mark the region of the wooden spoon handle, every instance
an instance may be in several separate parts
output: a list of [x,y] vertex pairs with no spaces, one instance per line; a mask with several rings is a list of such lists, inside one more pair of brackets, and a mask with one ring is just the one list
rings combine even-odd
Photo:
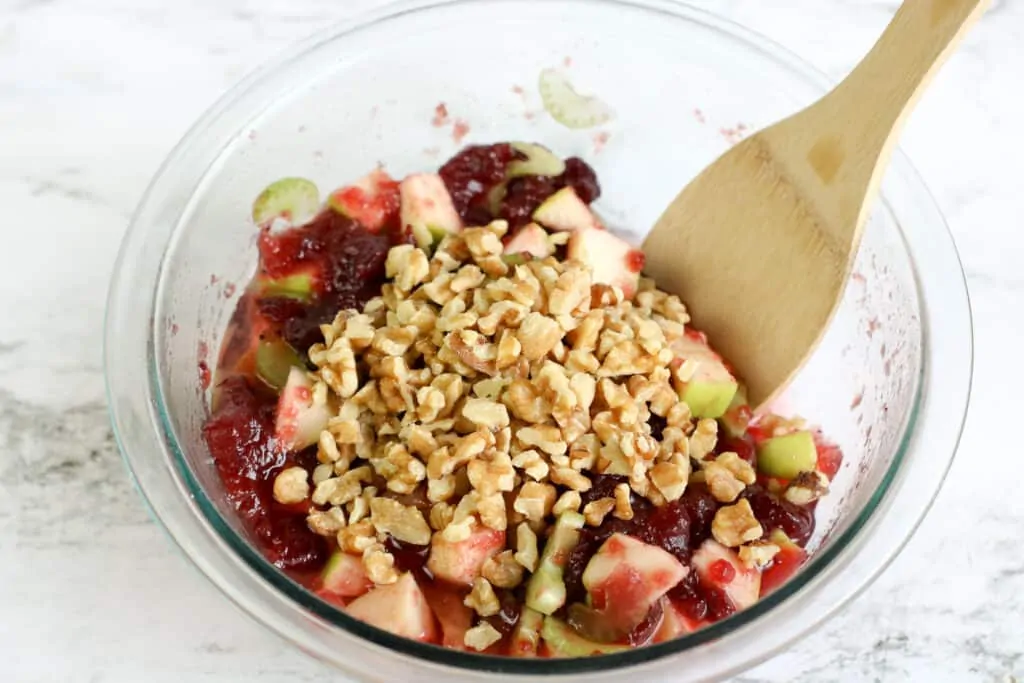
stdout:
[[859,130],[850,130],[850,135],[875,143],[880,150],[897,134],[901,123],[933,76],[967,31],[990,4],[990,0],[905,0],[874,47],[851,73],[825,100],[831,108],[856,114],[851,122],[859,126]]
[[819,199],[818,209],[827,212],[824,229],[836,245],[847,245],[850,253],[855,252],[862,228],[904,119],[931,78],[973,23],[981,16],[991,0],[905,0],[888,27],[872,49],[842,83],[815,104],[769,130],[766,137],[775,142],[772,152],[804,189],[813,188]]

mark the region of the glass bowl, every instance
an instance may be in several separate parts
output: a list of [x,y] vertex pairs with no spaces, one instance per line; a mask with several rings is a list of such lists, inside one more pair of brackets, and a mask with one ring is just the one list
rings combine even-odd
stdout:
[[[121,449],[151,511],[194,564],[240,608],[313,656],[366,680],[610,681],[614,679],[704,681],[736,673],[766,658],[820,623],[870,583],[908,540],[934,498],[953,459],[968,401],[972,359],[971,319],[965,284],[954,245],[934,202],[904,156],[895,155],[838,314],[816,354],[775,409],[803,415],[840,443],[847,459],[821,507],[811,560],[792,581],[748,610],[673,642],[614,655],[574,660],[505,659],[462,653],[400,639],[356,621],[317,598],[268,564],[249,542],[226,500],[200,432],[208,408],[202,365],[212,366],[233,305],[256,265],[255,230],[248,217],[251,200],[270,181],[286,175],[307,176],[324,189],[344,184],[382,161],[393,175],[433,168],[463,143],[516,139],[539,140],[566,156],[579,154],[595,165],[605,192],[597,208],[615,226],[638,239],[685,182],[748,130],[757,129],[815,100],[829,85],[824,77],[778,46],[727,21],[678,3],[650,0],[413,0],[347,22],[295,49],[235,87],[198,122],[167,159],[146,193],[125,239],[111,287],[106,325],[106,371],[113,422]],[[616,111],[614,121],[598,130],[570,131],[543,113],[537,92],[538,73],[549,66],[562,69],[581,89],[596,93]],[[444,101],[453,123],[434,125],[435,106]]]

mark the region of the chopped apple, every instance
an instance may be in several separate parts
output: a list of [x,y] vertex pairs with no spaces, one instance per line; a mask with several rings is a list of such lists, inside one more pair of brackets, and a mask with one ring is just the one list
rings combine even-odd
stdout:
[[257,225],[264,226],[272,223],[277,219],[281,219],[291,226],[303,224],[316,214],[320,205],[319,190],[313,182],[304,178],[290,177],[278,180],[271,184],[258,195],[252,206],[252,218]]
[[291,367],[279,399],[275,425],[275,437],[287,450],[298,451],[316,443],[322,431],[326,428],[331,412],[327,405],[316,405],[313,400],[313,384],[306,371],[296,367]]
[[653,639],[653,643],[662,643],[678,638],[693,632],[704,626],[705,622],[692,619],[682,612],[669,597],[662,598],[663,616],[662,622]]
[[493,530],[475,522],[468,540],[457,542],[446,541],[441,533],[434,534],[427,564],[427,568],[435,578],[457,585],[471,585],[480,574],[481,566],[490,558],[505,548],[505,532]]
[[603,229],[600,222],[585,202],[582,201],[572,187],[566,187],[557,191],[540,204],[532,215],[532,219],[550,230],[559,231],[582,231],[592,229]]
[[630,647],[626,645],[594,642],[586,639],[580,635],[570,626],[564,622],[552,616],[546,616],[544,620],[541,635],[551,656],[559,658],[571,658],[628,651]]
[[526,156],[526,160],[515,160],[509,163],[506,168],[506,176],[512,178],[531,175],[552,177],[561,175],[566,170],[565,162],[550,150],[539,144],[523,142],[512,142],[511,146],[518,152]]
[[774,529],[769,537],[769,541],[780,548],[780,552],[775,555],[771,564],[762,571],[762,579],[760,589],[761,596],[767,595],[786,582],[794,575],[806,561],[808,557],[807,551],[795,543],[780,529]]
[[377,231],[398,214],[400,205],[399,183],[381,169],[376,169],[352,185],[340,189],[331,194],[328,201],[329,206],[336,211],[358,222],[371,231]]
[[818,455],[812,432],[807,431],[798,431],[793,433],[768,439],[757,446],[757,465],[759,471],[771,477],[786,479],[795,479],[801,472],[813,471],[817,465]]
[[585,521],[581,514],[566,511],[558,517],[551,533],[546,542],[536,570],[527,584],[525,602],[528,607],[546,615],[552,614],[563,606],[566,600],[566,588],[564,582],[564,567],[570,553],[578,542],[580,533]]
[[512,635],[509,647],[509,655],[515,657],[537,657],[541,638],[541,631],[543,627],[544,615],[528,607],[523,607],[521,611],[517,625]]
[[290,275],[275,278],[267,275],[261,275],[256,278],[254,287],[257,295],[262,298],[278,297],[290,298],[305,302],[310,301],[314,296],[319,277],[313,268],[296,272]]
[[724,592],[737,611],[755,604],[759,598],[761,582],[761,573],[756,569],[748,566],[742,562],[734,551],[712,539],[707,539],[693,555],[692,564],[704,584],[717,588]]
[[404,573],[395,584],[379,586],[350,603],[346,610],[350,616],[361,620],[371,625],[399,636],[423,642],[433,642],[437,636],[437,628],[433,614],[422,592],[411,573]]
[[599,549],[590,560],[582,576],[582,581],[588,592],[590,604],[607,623],[609,627],[625,634],[631,631],[644,620],[653,605],[688,574],[689,570],[665,550],[620,533],[614,533]]
[[462,227],[460,218],[455,208],[451,197],[441,177],[436,174],[421,173],[408,176],[400,183],[401,211],[401,219],[403,226],[410,230],[420,247],[427,248],[440,241],[446,234],[458,232]]
[[320,576],[320,587],[317,593],[346,598],[355,598],[367,593],[374,585],[367,575],[361,557],[338,550],[329,559]]
[[555,250],[549,239],[546,231],[535,223],[531,223],[518,230],[505,245],[503,255],[528,254],[536,258],[544,258],[553,254]]
[[746,390],[742,383],[739,383],[736,391],[727,409],[719,419],[720,424],[727,435],[734,438],[740,438],[744,436],[752,418],[752,411],[749,405]]
[[259,340],[256,353],[255,362],[256,375],[273,389],[280,390],[286,383],[292,367],[305,368],[305,362],[290,344],[279,338],[268,337]]
[[457,649],[466,649],[464,640],[466,631],[471,628],[475,616],[473,610],[464,604],[464,592],[461,588],[457,590],[438,582],[425,582],[421,587],[426,599],[440,626],[441,632],[441,646]]
[[619,287],[627,299],[631,299],[636,292],[640,274],[644,264],[643,252],[634,248],[624,240],[604,229],[592,228],[573,232],[570,238],[567,251],[568,257],[582,262],[591,268],[593,282]]
[[699,418],[718,418],[723,416],[729,408],[738,390],[738,382],[725,365],[720,356],[700,339],[687,335],[673,342],[672,349],[686,370],[684,374],[690,378],[685,381],[680,381],[677,373],[675,383],[681,400],[687,404],[693,416]]

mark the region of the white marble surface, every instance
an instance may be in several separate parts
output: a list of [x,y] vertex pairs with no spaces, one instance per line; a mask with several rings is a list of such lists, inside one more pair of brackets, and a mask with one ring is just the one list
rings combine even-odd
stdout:
[[[130,487],[112,439],[104,405],[100,348],[104,297],[116,250],[132,208],[156,166],[195,118],[241,74],[296,40],[375,0],[0,0],[0,204],[3,208],[0,286],[4,300],[0,322],[0,647],[3,682],[337,681],[341,680],[238,613],[173,551]],[[908,124],[903,144],[935,194],[956,236],[967,269],[975,315],[977,354],[974,397],[958,461],[931,515],[891,569],[852,606],[786,653],[744,676],[742,681],[1001,681],[1024,677],[1024,455],[1016,429],[1024,374],[1019,344],[1024,334],[1024,279],[1018,266],[1024,252],[1021,218],[1024,213],[1024,93],[1024,1],[996,0],[995,7],[944,69]],[[896,0],[706,0],[699,2],[767,34],[838,77],[863,53],[896,8]]]

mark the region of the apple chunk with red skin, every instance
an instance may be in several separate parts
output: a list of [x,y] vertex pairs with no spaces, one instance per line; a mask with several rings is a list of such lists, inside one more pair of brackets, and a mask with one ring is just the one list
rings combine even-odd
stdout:
[[471,585],[480,574],[481,569],[485,561],[505,548],[505,532],[493,530],[475,522],[469,537],[463,541],[453,542],[445,539],[441,532],[435,533],[432,540],[430,554],[426,566],[435,578],[457,585]]
[[421,587],[429,605],[437,620],[440,627],[440,644],[444,647],[456,649],[466,649],[464,640],[465,634],[473,624],[475,612],[464,604],[464,592],[462,588],[456,589],[439,582],[426,581]]
[[338,550],[331,556],[320,576],[320,586],[316,593],[329,597],[352,598],[361,596],[368,592],[374,585],[366,573],[361,557]]
[[589,228],[572,232],[568,243],[567,252],[568,257],[585,263],[592,270],[592,281],[596,284],[603,284],[620,287],[626,299],[631,299],[636,293],[640,275],[645,261],[643,252],[633,247],[629,243],[604,229]]
[[371,231],[377,232],[391,219],[398,215],[400,206],[399,183],[381,169],[376,169],[351,185],[340,189],[330,195],[328,202],[332,209],[358,222]]
[[325,429],[332,413],[328,405],[315,403],[313,399],[313,384],[307,372],[297,367],[291,367],[279,399],[275,423],[275,436],[284,448],[290,451],[299,451],[318,442],[320,433]]
[[399,636],[423,642],[434,642],[437,637],[437,628],[433,614],[422,591],[411,573],[404,573],[395,584],[379,586],[350,603],[346,610],[350,616],[361,620],[371,625]]
[[755,604],[759,598],[761,583],[761,574],[759,570],[748,566],[740,560],[736,552],[712,539],[707,539],[693,555],[692,563],[702,583],[722,590],[737,611]]
[[653,638],[654,643],[666,642],[691,633],[706,625],[706,622],[692,619],[676,606],[668,596],[662,598],[663,618],[661,625]]
[[641,623],[653,605],[688,574],[690,570],[665,550],[617,532],[607,540],[589,562],[582,576],[582,581],[588,592],[592,608],[601,614],[611,628],[627,633]]
[[738,390],[739,383],[729,370],[720,356],[701,339],[691,335],[687,335],[674,341],[671,347],[677,358],[676,363],[692,365],[692,375],[684,382],[679,380],[677,375],[675,380],[676,388],[681,400],[687,404],[693,416],[699,418],[720,418],[727,412]]

